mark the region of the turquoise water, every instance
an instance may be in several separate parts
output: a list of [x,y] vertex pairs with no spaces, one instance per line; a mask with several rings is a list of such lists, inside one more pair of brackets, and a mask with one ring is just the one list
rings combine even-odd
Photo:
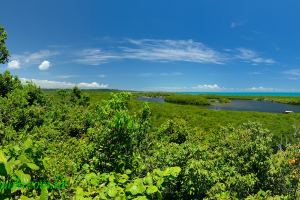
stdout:
[[179,92],[177,93],[186,94],[207,94],[211,95],[211,94],[227,96],[275,96],[292,97],[300,97],[300,92],[291,93],[283,92],[248,92]]

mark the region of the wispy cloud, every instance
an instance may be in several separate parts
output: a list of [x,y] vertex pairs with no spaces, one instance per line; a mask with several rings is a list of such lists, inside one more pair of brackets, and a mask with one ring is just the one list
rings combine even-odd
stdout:
[[42,88],[50,89],[67,88],[71,88],[77,86],[80,88],[85,89],[95,89],[108,88],[108,84],[102,84],[95,82],[88,83],[86,82],[75,83],[62,81],[41,80],[37,79],[33,79],[21,78],[21,81],[24,83],[28,81],[31,81],[36,84]]
[[274,59],[270,58],[265,58],[260,55],[256,52],[250,49],[244,48],[239,48],[237,49],[238,55],[237,53],[236,58],[242,61],[250,63],[254,65],[261,64],[274,64],[277,62]]
[[200,85],[192,86],[177,86],[171,87],[167,86],[157,87],[147,88],[144,90],[163,91],[188,91],[205,92],[214,92],[227,90],[229,89],[221,87],[217,84],[198,84]]
[[98,74],[97,77],[102,78],[106,78],[108,76],[105,74]]
[[190,40],[162,40],[146,39],[136,40],[130,39],[124,42],[126,44],[121,47],[117,47],[113,52],[104,51],[103,49],[86,49],[81,51],[77,53],[78,58],[75,59],[75,61],[83,64],[94,65],[100,65],[108,62],[113,60],[128,59],[149,61],[162,62],[180,62],[207,63],[222,64],[225,58],[223,54],[205,46],[204,44]]
[[56,51],[45,50],[41,50],[36,52],[30,53],[26,53],[22,55],[22,56],[26,63],[37,63],[42,61],[40,60],[43,60],[52,56],[54,56],[58,54],[58,52]]
[[151,91],[160,91],[185,92],[271,92],[278,91],[276,92],[285,91],[294,91],[294,89],[288,89],[290,90],[283,89],[266,87],[262,86],[246,88],[232,88],[222,87],[217,84],[198,84],[200,85],[192,86],[174,86],[176,87],[171,86],[153,87],[149,88],[145,88],[144,90]]
[[300,76],[300,69],[293,69],[285,71],[283,73],[291,77],[295,78],[299,78]]
[[260,72],[250,72],[247,74],[252,75],[262,75],[264,73]]
[[232,21],[230,24],[230,28],[232,28],[233,29],[241,26],[244,25],[244,22]]
[[249,63],[253,65],[264,64],[269,65],[277,63],[274,59],[264,57],[254,50],[246,48],[228,49],[218,50],[208,47],[202,43],[191,40],[169,40],[147,39],[128,39],[120,42],[123,46],[111,47],[109,51],[101,48],[87,49],[82,50],[76,53],[74,61],[78,63],[90,65],[99,65],[117,60],[136,60],[156,62],[187,62],[203,64],[224,64],[229,62],[240,61]]
[[124,58],[131,59],[135,59],[151,61],[168,62],[182,61],[186,62],[203,63],[209,63],[220,64],[224,62],[224,57],[223,59],[222,54],[212,49],[207,47],[203,44],[199,42],[196,42],[192,40],[156,40],[152,39],[134,40],[130,39],[129,42],[134,46],[130,47],[123,48],[123,54]]
[[106,63],[111,60],[119,59],[121,58],[119,54],[115,53],[109,53],[104,51],[100,49],[85,49],[81,51],[77,53],[76,53],[78,58],[74,59],[76,60],[74,61],[82,64],[93,65],[98,65]]
[[144,73],[138,74],[138,76],[145,77],[150,77],[159,76],[166,77],[177,76],[181,76],[184,74],[180,72],[164,72],[162,73]]
[[57,76],[56,77],[56,78],[63,79],[67,79],[77,77],[77,75],[59,75]]

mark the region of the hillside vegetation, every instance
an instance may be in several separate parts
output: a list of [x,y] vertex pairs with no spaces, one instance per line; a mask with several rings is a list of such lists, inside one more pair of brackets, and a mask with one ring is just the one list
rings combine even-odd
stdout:
[[[177,110],[170,110],[165,114],[170,117],[159,118],[156,112],[163,108],[154,106],[187,106],[170,104],[147,104],[135,102],[131,94],[126,92],[104,93],[101,102],[94,99],[78,89],[53,91],[46,93],[32,83],[22,84],[17,77],[13,77],[8,71],[0,75],[0,143],[0,175],[1,183],[12,183],[14,187],[3,187],[0,191],[0,199],[141,199],[300,199],[300,160],[299,143],[296,139],[280,147],[274,146],[275,139],[273,133],[256,122],[239,123],[217,127],[212,124],[209,130],[196,126],[190,126],[190,121],[185,119],[186,114],[182,113],[183,119]],[[38,187],[33,183],[46,183]],[[210,121],[203,114],[202,119]],[[99,99],[102,94],[97,93]],[[166,112],[161,110],[161,114]]]

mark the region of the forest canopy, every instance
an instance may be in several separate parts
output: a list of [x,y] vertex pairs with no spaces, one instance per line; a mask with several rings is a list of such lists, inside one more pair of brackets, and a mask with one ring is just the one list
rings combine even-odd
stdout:
[[[0,136],[1,140],[0,159],[0,178],[3,183],[11,183],[15,186],[11,188],[7,187],[0,191],[0,198],[47,199],[295,199],[299,198],[300,154],[298,144],[290,144],[281,150],[273,145],[274,139],[272,133],[258,124],[249,122],[236,127],[228,126],[208,132],[188,126],[188,122],[179,118],[169,119],[159,127],[151,127],[151,110],[146,103],[139,111],[133,112],[129,109],[132,98],[132,94],[124,92],[112,93],[110,99],[91,104],[88,96],[78,88],[70,90],[60,90],[56,92],[57,98],[51,98],[37,86],[30,82],[22,84],[18,78],[6,71],[0,75],[1,96],[0,101]],[[34,183],[40,183],[44,181],[48,183],[42,187],[34,187]],[[54,187],[59,179],[60,187]]]

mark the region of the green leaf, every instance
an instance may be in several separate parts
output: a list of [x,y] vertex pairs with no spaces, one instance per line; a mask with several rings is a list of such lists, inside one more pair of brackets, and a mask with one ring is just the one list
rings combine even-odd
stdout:
[[134,181],[134,183],[128,184],[126,190],[127,191],[131,193],[132,195],[143,194],[146,189],[146,188],[143,184],[142,180],[138,179],[139,180]]
[[26,163],[26,164],[30,169],[35,170],[39,170],[39,166],[35,165],[37,164],[31,163]]
[[153,181],[151,175],[147,175],[144,179],[144,183],[148,185],[152,185],[153,183]]
[[110,196],[108,197],[116,197],[116,196],[118,192],[118,191],[116,187],[110,187],[109,189],[108,187],[108,192],[106,193]]
[[140,196],[133,199],[134,200],[148,200],[146,196]]
[[7,173],[7,174],[12,175],[13,175],[13,171],[15,164],[18,164],[14,161],[16,160],[11,159],[13,160],[8,161],[5,165],[5,169]]
[[150,195],[157,192],[158,190],[158,188],[157,187],[152,185],[153,186],[150,186],[148,187],[146,192],[147,192],[148,195]]
[[162,184],[163,184],[164,180],[163,178],[159,177],[156,184],[159,188]]
[[31,139],[27,139],[23,144],[23,150],[25,150],[29,149],[32,145],[33,143]]
[[1,149],[0,151],[0,163],[4,163],[4,165],[7,161],[7,159],[3,151]]
[[126,174],[122,174],[122,175],[118,177],[118,182],[123,184],[124,183],[129,179],[129,176]]
[[40,200],[48,200],[48,192],[47,187],[42,187],[41,191]]
[[15,173],[20,179],[22,183],[27,184],[29,183],[31,179],[30,175],[26,174],[22,171],[20,170],[16,170]]

